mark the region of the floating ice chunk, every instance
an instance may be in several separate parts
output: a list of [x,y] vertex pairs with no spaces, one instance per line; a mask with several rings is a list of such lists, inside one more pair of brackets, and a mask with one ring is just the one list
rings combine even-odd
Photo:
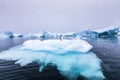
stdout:
[[65,76],[66,77],[70,80],[76,80],[79,76],[83,76],[84,77],[88,80],[103,80],[104,78],[104,76],[101,70],[101,65],[100,67],[101,60],[96,57],[96,55],[91,52],[87,52],[86,54],[80,53],[79,54],[74,52],[73,54],[69,54],[69,52],[65,52],[67,53],[64,55],[59,55],[53,54],[50,52],[48,52],[52,54],[49,54],[45,52],[36,51],[28,50],[22,50],[18,48],[21,46],[17,47],[16,47],[7,51],[2,52],[0,55],[0,59],[9,60],[18,60],[14,63],[19,64],[22,66],[24,66],[33,62],[37,62],[41,65],[39,71],[43,71],[41,70],[48,64],[56,65],[58,70],[60,71],[61,75]]
[[[65,76],[69,80],[76,80],[79,76],[83,76],[86,80],[102,80],[105,78],[102,72],[101,67],[100,65],[101,61],[95,54],[90,51],[92,47],[90,44],[85,41],[81,40],[62,40],[64,41],[56,40],[47,40],[43,41],[37,40],[28,40],[23,43],[23,45],[17,46],[13,48],[9,49],[11,50],[4,51],[0,53],[0,59],[9,60],[18,60],[14,63],[17,64],[21,64],[19,65],[24,66],[33,62],[37,62],[41,65],[39,69],[40,73],[42,71],[44,67],[48,64],[51,64],[51,66],[57,66],[57,69],[60,71],[61,75]],[[58,53],[60,54],[55,54]]]
[[63,53],[72,51],[81,52],[87,52],[91,50],[92,48],[92,46],[87,42],[83,40],[61,40],[63,41],[59,40],[46,40],[42,41],[38,40],[27,40],[29,41],[25,41],[23,44],[23,47],[20,48],[22,49],[37,50],[45,51],[49,51],[58,53],[62,54]]
[[100,38],[110,38],[117,37],[119,32],[119,27],[106,27],[106,28],[95,30],[87,30],[79,33],[82,39],[85,37],[85,38],[89,38],[88,37],[92,39],[95,39],[99,37]]

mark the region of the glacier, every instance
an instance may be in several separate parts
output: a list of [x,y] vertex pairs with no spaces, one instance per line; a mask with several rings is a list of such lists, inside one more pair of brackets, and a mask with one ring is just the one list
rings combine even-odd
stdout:
[[104,80],[105,76],[103,75],[101,65],[102,61],[91,51],[92,47],[89,43],[83,40],[49,40],[45,40],[41,41],[37,39],[35,40],[28,40],[26,41],[21,45],[16,46],[8,50],[4,51],[0,53],[0,59],[7,60],[14,60],[16,61],[15,64],[19,64],[22,66],[24,66],[33,62],[36,62],[40,64],[40,66],[39,71],[41,72],[44,68],[44,67],[48,65],[55,66],[57,67],[57,69],[61,74],[63,76],[69,80],[78,80],[76,79],[80,76],[82,76],[86,79],[84,80]]

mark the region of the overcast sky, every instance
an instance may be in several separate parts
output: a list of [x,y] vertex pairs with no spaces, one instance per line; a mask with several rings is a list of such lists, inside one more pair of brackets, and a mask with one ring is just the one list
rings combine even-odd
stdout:
[[35,33],[40,32],[44,30],[52,32],[78,32],[87,29],[94,29],[112,26],[120,26],[120,0],[0,0],[0,31],[4,31],[8,30],[19,33],[24,33],[33,32]]

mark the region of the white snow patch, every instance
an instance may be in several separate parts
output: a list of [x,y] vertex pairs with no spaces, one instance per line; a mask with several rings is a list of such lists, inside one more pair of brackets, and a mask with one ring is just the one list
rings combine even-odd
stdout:
[[30,40],[26,41],[23,43],[23,47],[20,48],[22,49],[37,50],[41,51],[39,50],[43,51],[41,50],[56,52],[57,53],[61,53],[59,54],[64,53],[68,51],[84,52],[87,52],[92,49],[92,46],[87,42],[83,40],[79,40],[81,39],[77,40],[61,40],[63,41],[59,40],[47,40],[43,41],[37,40]]

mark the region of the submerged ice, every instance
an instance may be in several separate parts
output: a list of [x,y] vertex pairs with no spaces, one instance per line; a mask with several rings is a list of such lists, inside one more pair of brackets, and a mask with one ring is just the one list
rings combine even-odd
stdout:
[[43,68],[49,64],[51,64],[51,66],[57,66],[57,68],[63,76],[67,78],[69,80],[76,80],[79,76],[83,76],[86,80],[103,80],[104,78],[104,74],[103,76],[102,70],[100,64],[101,66],[101,61],[94,53],[90,51],[92,47],[90,44],[85,41],[81,40],[62,40],[64,41],[56,40],[47,40],[43,41],[37,40],[30,40],[26,41],[21,45],[14,47],[6,51],[1,52],[0,57],[0,59],[9,60],[18,60],[14,63],[19,64],[22,66],[24,66],[30,63],[35,62],[39,63],[40,65],[39,71],[41,72]]

